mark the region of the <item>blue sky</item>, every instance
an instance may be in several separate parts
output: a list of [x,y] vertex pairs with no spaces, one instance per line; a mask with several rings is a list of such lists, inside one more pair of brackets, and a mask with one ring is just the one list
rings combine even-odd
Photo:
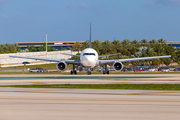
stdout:
[[48,33],[48,41],[84,41],[89,39],[89,28],[90,22],[92,25],[92,40],[96,40],[98,39],[102,41],[107,40],[113,41],[115,37],[115,39],[121,40],[128,39],[132,41],[136,39],[139,40],[145,39],[150,40],[155,39],[159,39],[163,38],[170,42],[180,42],[180,0],[0,0],[0,44],[22,42],[41,42],[45,41],[45,33]]

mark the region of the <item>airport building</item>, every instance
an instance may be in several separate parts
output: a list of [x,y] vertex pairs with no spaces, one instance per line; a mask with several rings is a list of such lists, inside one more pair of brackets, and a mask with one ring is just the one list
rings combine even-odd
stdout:
[[[46,43],[49,44],[47,45],[53,47],[57,49],[65,48],[66,50],[67,47],[71,47],[72,49],[72,47],[75,43],[77,41],[69,41],[71,42],[67,41],[69,42],[50,42]],[[33,45],[36,47],[34,48],[39,48],[41,45],[42,47],[45,42],[18,42],[17,44],[19,45],[20,49],[26,49],[28,46]],[[180,42],[167,42],[168,46],[172,45],[174,48],[180,48]]]
[[[57,49],[65,48],[66,50],[67,47],[71,47],[72,49],[72,46],[76,43],[74,42],[47,42],[48,46],[53,47]],[[18,42],[17,44],[19,45],[20,49],[25,49],[29,46],[32,45],[36,47],[34,48],[39,48],[41,45],[42,47],[45,42]]]
[[167,42],[168,46],[172,45],[174,48],[180,48],[180,42]]

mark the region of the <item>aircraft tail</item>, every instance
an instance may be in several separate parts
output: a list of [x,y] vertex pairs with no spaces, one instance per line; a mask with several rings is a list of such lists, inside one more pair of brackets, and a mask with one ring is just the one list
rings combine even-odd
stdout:
[[90,39],[89,44],[89,48],[91,48],[91,22],[90,24]]

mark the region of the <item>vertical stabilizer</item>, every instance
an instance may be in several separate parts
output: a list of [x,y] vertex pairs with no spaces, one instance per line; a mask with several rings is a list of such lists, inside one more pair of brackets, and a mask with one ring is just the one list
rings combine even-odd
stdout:
[[90,39],[89,44],[89,48],[91,48],[91,22],[90,24]]

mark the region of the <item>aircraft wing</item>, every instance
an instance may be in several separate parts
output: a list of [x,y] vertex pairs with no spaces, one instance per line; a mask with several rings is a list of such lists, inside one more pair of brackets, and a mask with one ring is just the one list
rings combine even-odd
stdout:
[[80,55],[76,55],[64,53],[59,53],[61,54],[73,56],[80,57]]
[[80,60],[71,60],[57,59],[43,58],[30,57],[18,56],[11,56],[11,55],[8,57],[19,58],[29,59],[40,60],[46,61],[57,62],[63,61],[66,62],[68,64],[74,64],[79,65],[80,64]]
[[148,57],[135,58],[123,59],[109,60],[99,60],[99,64],[101,65],[106,64],[111,64],[115,62],[115,61],[124,62],[128,62],[142,60],[146,60],[153,59],[164,58],[168,58],[172,56],[170,55],[166,56],[162,56]]
[[115,54],[111,54],[105,55],[100,55],[97,57],[103,57],[115,55],[121,54],[119,53]]

